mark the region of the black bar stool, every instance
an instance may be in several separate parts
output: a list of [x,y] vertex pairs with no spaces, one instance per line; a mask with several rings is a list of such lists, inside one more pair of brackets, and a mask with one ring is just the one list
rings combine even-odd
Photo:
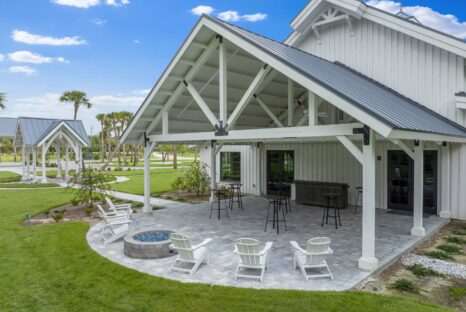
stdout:
[[[214,197],[215,197],[211,204],[211,210],[209,218],[213,217],[212,216],[212,212],[215,210],[219,211],[218,212],[218,220],[222,219],[221,218],[221,210],[225,210],[227,218],[229,218],[228,212],[228,208],[226,202],[225,190],[223,189],[212,189],[211,191]],[[223,198],[225,204],[225,208],[221,208],[221,202]],[[215,201],[217,202],[217,206],[216,208],[214,207]]]
[[357,195],[354,211],[354,214],[356,214],[358,209],[358,206],[360,195],[362,199],[363,189],[363,188],[359,186],[360,187],[356,187]]
[[[324,225],[324,220],[326,225],[328,222],[329,217],[333,217],[335,221],[335,226],[337,230],[338,228],[338,223],[341,228],[340,209],[339,204],[339,200],[340,194],[336,193],[325,193],[327,194],[322,194],[326,197],[327,201],[327,207],[324,208],[324,211],[322,221],[322,228]],[[329,216],[329,212],[331,208],[330,204],[331,200],[334,204],[333,208],[334,210],[334,214]]]
[[[268,209],[266,223],[264,232],[265,231],[267,231],[267,227],[269,222],[272,222],[273,228],[277,230],[277,234],[279,234],[279,223],[282,222],[284,223],[285,231],[287,231],[286,221],[285,214],[285,209],[284,205],[286,205],[286,197],[278,195],[269,195],[268,197],[269,201],[269,205]],[[272,216],[272,220],[270,220],[270,213],[271,207],[273,207]],[[284,219],[279,219],[279,213],[280,209],[282,212],[282,218]]]
[[229,200],[229,204],[231,211],[233,208],[234,203],[237,203],[239,208],[243,210],[242,195],[241,190],[242,184],[240,183],[234,183],[230,184]]
[[291,186],[288,184],[281,183],[278,185],[279,195],[285,198],[284,201],[283,205],[286,213],[291,212]]

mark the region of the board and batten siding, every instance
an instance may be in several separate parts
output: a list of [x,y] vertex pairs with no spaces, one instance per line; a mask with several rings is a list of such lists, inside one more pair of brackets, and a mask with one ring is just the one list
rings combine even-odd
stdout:
[[[354,36],[350,36],[350,31],[346,23],[340,22],[327,25],[320,28],[320,44],[311,31],[299,44],[298,48],[330,61],[337,61],[420,103],[430,109],[466,127],[466,112],[456,108],[455,99],[455,93],[466,90],[466,66],[464,58],[414,38],[363,18],[359,20],[353,19]],[[449,205],[452,218],[466,220],[466,145],[451,144],[448,148],[444,149],[441,165],[442,177],[440,188],[443,188],[442,197],[442,205]]]

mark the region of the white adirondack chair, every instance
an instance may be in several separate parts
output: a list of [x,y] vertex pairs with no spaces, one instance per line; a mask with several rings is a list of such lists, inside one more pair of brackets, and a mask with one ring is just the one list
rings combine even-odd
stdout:
[[170,270],[186,273],[188,273],[192,276],[203,262],[209,265],[209,243],[213,240],[209,238],[206,239],[201,243],[197,245],[192,245],[190,237],[184,234],[178,233],[171,233],[171,239],[172,243],[171,247],[177,251],[178,255],[175,261],[172,265]]
[[126,211],[112,212],[105,212],[104,210],[100,204],[97,204],[99,217],[103,220],[106,221],[108,221],[108,219],[130,220],[131,218],[131,216]]
[[129,214],[130,218],[132,216],[133,212],[131,205],[132,204],[114,204],[109,197],[105,197],[106,202],[112,212],[124,212],[128,214]]
[[[298,265],[307,281],[311,278],[315,278],[330,277],[333,281],[333,276],[330,270],[326,260],[328,256],[333,254],[333,251],[330,247],[331,239],[326,237],[319,237],[308,240],[306,246],[306,250],[302,249],[297,242],[293,241],[289,242],[294,250],[294,257],[293,268],[296,269]],[[322,268],[326,269],[324,273],[319,273],[315,274],[306,272],[306,269],[312,270],[313,269],[322,269]]]
[[129,224],[133,221],[129,219],[127,212],[123,215],[110,215],[103,210],[101,206],[97,203],[99,216],[100,216],[104,223],[104,227],[102,229],[102,236],[104,240],[104,244],[106,245],[115,241],[123,237],[128,233],[129,229]]
[[[269,255],[273,242],[267,242],[264,248],[260,251],[260,242],[257,240],[249,238],[240,238],[235,240],[235,248],[234,253],[239,255],[239,260],[237,268],[235,275],[235,280],[239,277],[258,279],[262,282],[265,271],[267,269],[269,260]],[[239,274],[241,269],[247,269],[260,270],[260,275],[249,274],[243,273]]]

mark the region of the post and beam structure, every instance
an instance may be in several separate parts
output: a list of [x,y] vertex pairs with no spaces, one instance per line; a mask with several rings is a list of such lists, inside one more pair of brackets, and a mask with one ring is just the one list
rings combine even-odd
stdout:
[[426,235],[425,229],[423,226],[423,204],[424,172],[424,141],[416,141],[414,144],[414,192],[413,207],[414,213],[413,222],[413,226],[411,230],[411,235],[416,236],[422,237]]
[[287,121],[288,127],[292,127],[294,124],[294,119],[295,109],[294,111],[295,105],[295,91],[294,84],[293,80],[289,79],[288,80],[288,108],[287,112],[288,116],[288,120]]
[[226,125],[228,117],[228,102],[227,85],[228,87],[227,80],[227,66],[228,62],[227,55],[227,51],[223,37],[219,37],[219,106],[220,104],[219,113],[219,120],[222,125]]
[[143,212],[148,213],[152,213],[151,194],[150,171],[150,160],[152,153],[155,149],[156,145],[155,141],[150,143],[146,142],[146,145],[144,151],[144,203]]

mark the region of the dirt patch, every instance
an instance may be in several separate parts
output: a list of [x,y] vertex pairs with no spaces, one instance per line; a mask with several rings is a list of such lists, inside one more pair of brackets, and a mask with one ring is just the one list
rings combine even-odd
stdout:
[[[356,287],[357,290],[366,291],[379,294],[388,295],[401,295],[406,296],[430,303],[452,308],[458,311],[466,311],[466,280],[447,276],[416,276],[406,267],[401,264],[400,259],[384,270],[366,280]],[[424,255],[430,251],[438,251],[437,247],[441,245],[452,244],[447,241],[450,236],[461,237],[466,240],[466,235],[458,235],[466,230],[466,222],[455,221],[450,223],[435,234],[416,247],[411,253],[420,255]],[[416,289],[415,293],[404,292],[393,288],[393,284],[401,279],[405,279],[413,283]],[[449,254],[453,259],[446,261],[465,264],[466,256],[466,245],[455,244],[463,249],[463,253],[458,255]]]

